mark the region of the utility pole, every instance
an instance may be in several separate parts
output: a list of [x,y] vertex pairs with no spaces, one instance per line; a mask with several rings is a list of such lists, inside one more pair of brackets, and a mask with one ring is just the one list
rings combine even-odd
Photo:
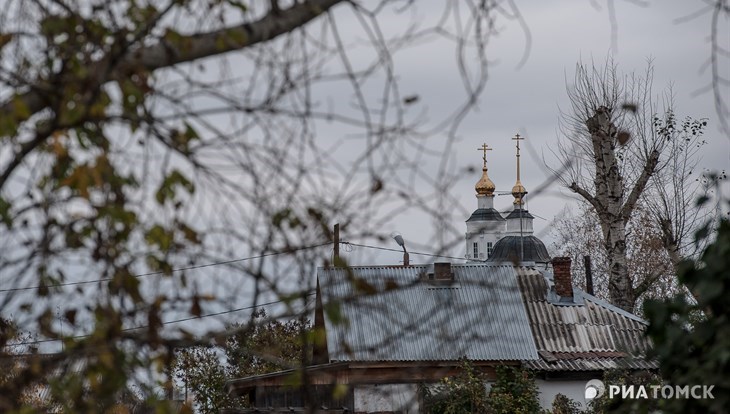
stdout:
[[340,239],[340,227],[338,222],[334,226],[334,252],[333,263],[336,267],[337,263],[339,263],[340,259],[339,255]]
[[519,144],[520,140],[524,140],[524,137],[521,137],[518,132],[517,135],[511,139],[516,141],[516,167],[517,179],[512,193],[515,198],[515,203],[518,203],[519,207],[520,233],[520,263],[524,262],[524,251],[523,218],[524,198],[527,192],[521,183],[520,176],[520,148]]
[[523,208],[521,203],[520,208],[520,259],[520,263],[524,262],[524,254],[523,223]]
[[595,294],[594,293],[593,289],[592,268],[591,263],[591,259],[589,255],[584,255],[584,262],[586,281],[586,292],[591,295]]

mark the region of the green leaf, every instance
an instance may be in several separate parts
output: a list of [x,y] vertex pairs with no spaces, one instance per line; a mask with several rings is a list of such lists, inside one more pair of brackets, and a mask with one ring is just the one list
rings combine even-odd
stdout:
[[171,144],[179,151],[183,153],[189,153],[189,146],[192,141],[199,140],[200,138],[196,130],[189,124],[185,123],[185,131],[174,131],[171,135]]
[[272,223],[275,227],[280,228],[284,220],[288,219],[292,213],[291,209],[287,208],[285,208],[275,213],[272,217]]
[[16,95],[13,99],[13,108],[16,121],[23,121],[27,119],[32,115],[26,103],[20,96]]
[[363,293],[369,295],[375,294],[378,292],[377,288],[362,278],[356,277],[353,279],[353,283],[355,290],[359,293]]
[[11,204],[1,197],[0,198],[0,222],[4,223],[9,229],[12,225]]
[[338,400],[344,398],[347,394],[348,390],[348,386],[345,384],[343,384],[339,383],[341,384],[336,384],[333,389],[332,394],[333,399]]
[[182,231],[184,238],[194,244],[200,244],[200,240],[197,232],[185,224],[181,222],[178,226],[181,231]]
[[155,245],[163,252],[168,250],[172,247],[174,239],[173,234],[160,225],[157,224],[150,228],[145,235],[145,239],[149,245]]
[[194,193],[195,189],[194,184],[187,179],[181,172],[175,169],[163,180],[156,194],[156,199],[159,204],[164,204],[166,201],[174,199],[176,194],[176,187],[181,187],[191,194]]
[[153,255],[148,255],[146,260],[148,265],[152,271],[161,271],[164,275],[168,276],[172,275],[172,271],[173,269],[171,265],[167,261],[159,259]]
[[184,36],[177,32],[171,29],[167,29],[163,37],[166,42],[172,47],[176,48],[183,52],[186,52],[190,50],[192,46],[192,40],[188,37]]
[[339,303],[335,302],[330,302],[324,305],[324,310],[328,318],[332,324],[337,325],[343,325],[347,323],[347,321],[344,317]]
[[249,10],[245,3],[242,2],[237,0],[227,0],[227,3],[232,6],[239,9],[242,13],[246,13]]
[[0,117],[0,137],[5,136],[12,136],[16,134],[19,124],[30,118],[32,114],[26,103],[19,95],[15,95],[12,99],[12,112],[7,116]]

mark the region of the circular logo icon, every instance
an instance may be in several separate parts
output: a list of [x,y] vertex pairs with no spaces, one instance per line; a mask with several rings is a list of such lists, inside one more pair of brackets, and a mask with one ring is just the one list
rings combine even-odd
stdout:
[[605,386],[603,382],[597,379],[592,380],[588,381],[585,387],[585,400],[592,400],[599,397],[604,394],[605,390]]

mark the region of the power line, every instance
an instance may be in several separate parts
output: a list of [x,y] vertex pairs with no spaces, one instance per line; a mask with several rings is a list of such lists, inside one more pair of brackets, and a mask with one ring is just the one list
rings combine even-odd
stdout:
[[[224,265],[262,258],[284,254],[320,247],[331,244],[330,242],[320,244],[291,249],[285,251],[268,253],[256,256],[204,264],[180,268],[170,270],[171,273],[222,265]],[[80,285],[100,282],[112,280],[111,277],[73,282],[67,282],[50,285],[42,285],[23,287],[0,289],[0,293],[12,292],[38,289],[42,287],[51,288]],[[166,271],[158,271],[134,275],[132,276],[138,278],[149,276],[162,274]]]
[[[275,252],[243,258],[178,268],[170,270],[171,273],[230,264],[284,254],[320,247],[331,244],[331,242],[326,242],[315,245],[302,247],[279,252]],[[40,285],[0,289],[0,293],[4,293],[38,289],[43,287],[48,288],[52,288],[81,285],[102,282],[112,280],[112,277],[103,278],[88,280],[71,282],[67,282],[49,285]],[[386,251],[399,252],[403,250],[375,246],[353,243],[342,240],[341,244]],[[408,252],[411,254],[433,257],[449,258],[462,261],[463,257],[458,257],[417,252]],[[162,274],[166,271],[158,271],[134,275],[132,276],[138,278]]]
[[[174,272],[216,266],[283,254],[314,248],[321,247],[332,243],[328,242],[316,245],[303,247],[281,252],[269,253],[261,255],[244,258],[187,267],[171,270]],[[282,299],[261,304],[211,313],[198,316],[193,316],[172,320],[162,322],[161,325],[165,325],[233,313],[245,310],[249,310],[261,306],[266,306],[286,301]],[[400,253],[403,250],[341,241],[341,244],[353,246]],[[112,279],[110,278],[104,278],[95,280],[72,282],[48,286],[46,287],[55,287],[99,282]],[[30,345],[37,344],[61,341],[64,339],[45,339],[47,340],[30,341],[9,345],[12,346]],[[412,254],[424,256],[446,258],[461,260],[464,258],[445,255],[417,252],[408,252]],[[40,286],[22,288],[2,289],[0,292],[4,292],[24,290],[36,289]],[[150,325],[141,325],[122,329],[122,331],[131,331],[146,328]],[[136,275],[133,277],[141,277],[160,274],[165,272],[159,271]],[[78,335],[70,338],[77,339],[84,338],[91,335]],[[304,297],[314,296],[314,292],[309,292]]]
[[[285,299],[281,299],[264,303],[233,309],[217,312],[205,314],[198,316],[193,316],[161,322],[161,325],[166,325],[215,316],[218,316],[256,308],[275,304],[285,302]],[[14,346],[29,345],[61,341],[69,338],[58,338],[54,339],[49,339],[25,342],[13,344],[8,344],[5,346]],[[138,326],[130,327],[121,329],[122,332],[132,331],[149,327],[149,325],[140,325]],[[83,339],[92,335],[78,335],[70,337],[72,339]],[[309,292],[302,296],[309,297],[315,294],[317,292]]]
[[[193,316],[167,321],[162,322],[161,325],[165,325],[209,317],[216,316],[233,313],[245,310],[253,309],[259,307],[266,306],[287,301],[288,299],[282,299],[255,305],[223,311],[206,314],[198,316]],[[122,329],[122,331],[130,331],[149,327],[149,325],[143,325],[139,326]],[[315,292],[310,292],[301,296],[305,297],[309,297],[317,293]]]
[[[402,253],[403,251],[402,249],[398,249],[388,248],[376,246],[366,245],[342,241],[341,244],[344,244],[359,247],[369,248],[379,250],[389,251]],[[417,255],[434,257],[447,258],[459,260],[463,260],[463,257],[456,257],[452,256],[435,254],[414,252],[409,251],[408,253],[411,255]]]

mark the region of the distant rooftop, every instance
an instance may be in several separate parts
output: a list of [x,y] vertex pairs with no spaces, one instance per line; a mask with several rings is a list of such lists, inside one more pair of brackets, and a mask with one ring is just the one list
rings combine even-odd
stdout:
[[434,268],[427,265],[411,266],[374,266],[318,269],[321,297],[324,309],[328,356],[328,362],[357,361],[361,362],[414,361],[455,361],[463,357],[478,361],[520,361],[528,368],[545,371],[599,371],[609,368],[656,369],[656,362],[643,359],[650,343],[644,336],[646,322],[634,315],[574,288],[577,300],[568,307],[547,300],[553,284],[551,272],[538,270],[533,266],[514,266],[508,263],[477,263],[450,265],[450,280],[436,280],[428,273]]
[[[346,323],[338,324],[328,318],[326,322],[328,347],[331,361],[414,361],[457,360],[464,357],[474,360],[515,360],[538,359],[537,352],[519,290],[514,267],[506,264],[469,264],[452,266],[453,283],[436,283],[424,279],[430,266],[386,267],[363,267],[319,269],[320,285],[324,304],[339,303],[340,312]],[[362,288],[379,292],[374,294],[364,294],[355,290],[358,285]]]
[[[501,239],[494,245],[492,253],[487,262],[508,262],[515,263],[524,262],[547,263],[551,260],[550,256],[543,242],[537,237],[531,235],[529,236],[506,236]],[[520,260],[520,254],[522,248],[523,254],[522,260]]]
[[492,208],[480,208],[475,210],[466,222],[475,221],[506,221],[502,216],[496,209]]

